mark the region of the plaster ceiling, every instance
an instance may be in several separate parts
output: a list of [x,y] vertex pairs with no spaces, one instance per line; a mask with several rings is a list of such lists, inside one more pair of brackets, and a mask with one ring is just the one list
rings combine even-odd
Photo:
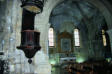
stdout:
[[97,8],[87,2],[83,1],[77,1],[67,0],[69,1],[64,1],[57,5],[52,11],[50,18],[50,22],[54,27],[58,29],[59,27],[60,29],[60,25],[65,22],[73,22],[75,26],[79,26],[82,22],[81,20],[85,18],[83,15],[87,16],[86,17],[91,19],[91,17],[93,21],[97,21],[95,20],[102,22],[103,18],[104,19],[102,15],[98,10]]

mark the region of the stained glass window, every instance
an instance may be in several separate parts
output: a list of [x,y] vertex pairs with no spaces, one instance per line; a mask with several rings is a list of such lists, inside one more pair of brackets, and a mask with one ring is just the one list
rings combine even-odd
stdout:
[[79,30],[78,29],[74,29],[74,39],[75,43],[74,41],[75,45],[76,46],[80,46],[80,42],[79,35]]
[[105,30],[102,30],[102,32],[103,44],[105,47],[107,45],[105,33]]
[[49,28],[49,36],[48,34],[49,38],[48,36],[49,40],[49,46],[54,46],[54,32],[53,28]]

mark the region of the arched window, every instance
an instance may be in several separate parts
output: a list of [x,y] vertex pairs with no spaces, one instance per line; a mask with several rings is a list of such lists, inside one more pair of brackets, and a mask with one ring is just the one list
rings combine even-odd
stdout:
[[80,42],[79,35],[79,30],[78,29],[74,29],[74,39],[75,43],[74,41],[75,45],[76,46],[80,46]]
[[105,47],[107,44],[106,39],[105,30],[102,30],[102,32],[103,44]]
[[54,46],[54,32],[53,28],[49,28],[49,32],[48,36],[49,40],[49,46]]

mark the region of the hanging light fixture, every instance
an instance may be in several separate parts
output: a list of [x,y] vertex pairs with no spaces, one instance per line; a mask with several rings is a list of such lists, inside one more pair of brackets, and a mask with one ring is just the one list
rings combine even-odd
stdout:
[[38,13],[42,12],[43,8],[44,0],[21,0],[22,4],[21,7],[29,11],[37,14]]

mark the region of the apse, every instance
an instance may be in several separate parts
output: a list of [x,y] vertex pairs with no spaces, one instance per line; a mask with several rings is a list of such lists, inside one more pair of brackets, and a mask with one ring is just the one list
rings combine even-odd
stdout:
[[[69,62],[74,63],[81,63],[89,61],[98,61],[106,59],[108,56],[108,58],[111,57],[110,53],[108,52],[111,52],[109,39],[106,32],[108,29],[107,24],[103,15],[102,12],[99,11],[99,9],[90,3],[85,1],[81,1],[67,0],[69,1],[64,0],[56,6],[54,8],[51,13],[49,21],[51,25],[50,26],[49,30],[51,29],[53,30],[48,33],[49,37],[48,43],[53,44],[51,47],[49,44],[49,55],[51,63],[53,66],[57,66],[61,65],[60,67],[63,69],[65,69],[63,68],[71,63]],[[103,30],[104,32],[101,31]],[[58,70],[57,67],[56,69]],[[106,44],[107,42],[107,46]]]

